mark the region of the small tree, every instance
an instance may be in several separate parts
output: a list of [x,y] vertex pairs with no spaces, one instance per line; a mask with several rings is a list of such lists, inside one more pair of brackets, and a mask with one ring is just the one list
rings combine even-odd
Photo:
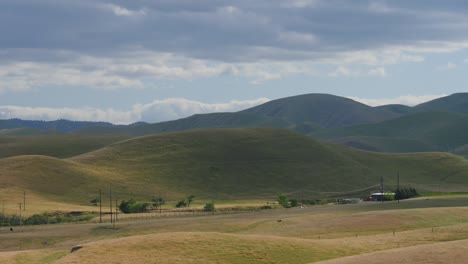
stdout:
[[419,196],[419,195],[415,188],[409,187],[407,188],[400,188],[400,189],[395,191],[395,199],[399,199],[400,200],[402,199],[406,199]]
[[136,200],[132,199],[131,199],[127,201],[123,200],[122,201],[119,207],[120,210],[124,213],[141,213],[147,211],[148,207],[151,204],[147,203],[137,202]]
[[187,205],[187,204],[185,200],[186,199],[181,199],[183,200],[178,201],[176,205],[177,208],[184,207],[188,206]]
[[206,203],[204,207],[204,211],[213,212],[215,211],[215,207],[214,203],[210,202],[212,203]]
[[100,199],[98,198],[93,198],[95,199],[91,199],[90,202],[93,206],[97,206],[97,205],[100,201]]
[[161,207],[164,203],[165,205],[165,200],[161,197],[157,197],[159,198],[153,198],[152,200],[152,204],[153,208],[157,209]]
[[194,195],[191,195],[187,197],[187,207],[190,207],[190,205],[193,201],[195,197]]
[[288,198],[285,194],[279,194],[279,195],[277,199],[277,200],[281,206],[282,205],[284,208],[288,208],[290,207],[289,203]]
[[297,207],[299,203],[297,199],[290,199],[289,202],[290,202],[290,206],[293,207]]

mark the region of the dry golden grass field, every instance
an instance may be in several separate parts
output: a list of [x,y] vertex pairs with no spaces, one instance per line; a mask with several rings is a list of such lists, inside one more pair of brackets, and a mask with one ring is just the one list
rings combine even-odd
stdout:
[[[355,205],[317,205],[304,208],[278,209],[210,215],[184,215],[159,217],[121,218],[114,228],[109,222],[100,223],[63,224],[15,227],[13,232],[5,227],[0,229],[0,263],[312,263],[324,261],[323,263],[381,263],[385,262],[412,263],[464,263],[468,253],[468,209],[460,205],[468,204],[468,198],[460,196],[417,199],[409,201],[380,203],[363,203]],[[83,246],[80,250],[70,253],[71,248],[77,245]]]

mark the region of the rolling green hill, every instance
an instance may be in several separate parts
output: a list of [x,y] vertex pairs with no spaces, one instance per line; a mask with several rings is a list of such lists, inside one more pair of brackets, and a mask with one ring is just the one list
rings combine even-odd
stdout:
[[340,127],[361,124],[373,123],[397,117],[407,113],[409,107],[398,105],[393,105],[386,107],[371,107],[347,98],[325,94],[306,94],[271,101],[261,105],[235,113],[222,113],[200,114],[172,121],[150,124],[145,124],[138,126],[88,127],[76,130],[75,133],[90,134],[122,134],[135,136],[140,135],[146,135],[165,132],[171,132],[211,128],[238,128],[261,127],[287,128],[305,134],[313,132],[325,127]]
[[468,93],[456,93],[449,96],[444,97],[433,100],[413,107],[413,110],[417,112],[440,111],[444,111],[457,113],[461,113],[468,114]]
[[61,132],[54,130],[42,130],[31,128],[24,127],[22,128],[1,129],[0,130],[0,137],[5,136],[22,136],[41,135],[47,135],[62,134]]
[[[378,142],[378,138],[384,138],[379,142],[375,144],[368,140],[367,145],[376,147],[380,151],[391,151],[391,148],[397,152],[403,152],[407,142],[400,140],[411,140],[414,147],[421,143],[421,148],[414,149],[414,151],[425,151],[429,150],[440,151],[452,151],[458,147],[468,143],[468,135],[466,132],[468,128],[468,115],[446,112],[423,112],[409,115],[375,124],[363,125],[351,127],[324,130],[311,134],[314,138],[341,142],[341,138],[358,137],[362,140],[365,138],[373,138],[374,142]],[[383,141],[393,139],[397,144],[389,148]],[[381,149],[374,145],[380,145]]]
[[393,109],[379,108],[374,108],[347,98],[326,94],[307,94],[274,100],[246,110],[244,112],[267,116],[278,117],[283,118],[291,122],[298,124],[307,122],[327,128],[349,126],[360,124],[374,123],[400,116],[401,114]]
[[125,126],[103,127],[90,127],[77,130],[76,133],[81,134],[116,134],[138,136],[160,133],[182,131],[197,129],[216,128],[238,128],[261,127],[268,127],[287,128],[295,125],[283,119],[263,116],[247,113],[213,113],[211,114],[199,114],[177,120],[151,124],[145,124],[137,126]]
[[339,144],[363,150],[370,151],[378,152],[399,153],[426,152],[435,151],[434,147],[431,145],[422,141],[422,140],[415,138],[404,138],[384,137],[362,136],[350,136],[348,137],[342,137],[334,139],[332,141]]
[[[38,134],[28,132],[32,129],[14,129],[14,133],[6,134],[15,136],[7,136],[0,134],[0,158],[22,155],[44,155],[59,158],[65,158],[74,156],[96,150],[115,142],[117,142],[129,138],[126,136],[121,136],[85,135],[55,134],[39,130],[33,130],[33,132],[38,132]],[[25,131],[29,133],[24,134]]]
[[216,129],[162,134],[140,137],[112,144],[99,150],[64,160],[43,156],[22,156],[0,159],[0,193],[7,193],[11,190],[25,190],[50,200],[80,204],[85,204],[101,189],[112,187],[115,194],[120,200],[131,197],[148,199],[161,192],[167,199],[177,199],[192,194],[201,199],[232,200],[274,198],[280,192],[289,193],[292,197],[315,198],[334,192],[341,193],[377,186],[382,175],[387,185],[395,184],[396,171],[400,172],[402,184],[411,184],[423,190],[434,190],[442,183],[446,191],[464,191],[468,186],[468,161],[461,157],[442,153],[410,154],[382,154],[360,151],[338,145],[321,143],[288,130],[260,128],[256,129]]

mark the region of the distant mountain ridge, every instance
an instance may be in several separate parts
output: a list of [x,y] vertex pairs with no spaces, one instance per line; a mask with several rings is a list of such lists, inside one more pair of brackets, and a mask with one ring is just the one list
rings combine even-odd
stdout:
[[374,123],[398,117],[402,114],[398,112],[392,110],[394,109],[376,108],[360,103],[348,98],[325,94],[306,94],[296,96],[288,97],[270,101],[261,105],[247,109],[241,112],[253,113],[259,115],[283,118],[296,124],[307,123],[317,124],[322,127],[326,128],[335,127],[341,127],[362,124]]
[[0,129],[30,128],[42,130],[54,130],[64,132],[71,132],[78,129],[86,127],[94,126],[105,127],[112,127],[113,124],[106,122],[77,121],[72,121],[63,119],[52,121],[25,120],[14,118],[15,119],[0,120]]
[[273,100],[257,106],[237,112],[229,113],[221,113],[199,114],[176,120],[150,124],[143,122],[138,122],[128,125],[115,125],[104,122],[89,122],[64,120],[50,121],[27,121],[18,119],[0,120],[0,129],[29,128],[86,134],[114,134],[135,136],[159,133],[211,128],[236,128],[265,127],[286,128],[304,134],[313,134],[323,129],[346,128],[361,125],[375,124],[417,113],[439,111],[451,112],[464,114],[468,114],[468,93],[457,93],[449,96],[436,99],[413,107],[402,105],[388,105],[373,107],[360,103],[348,98],[326,94],[307,94],[294,96]]

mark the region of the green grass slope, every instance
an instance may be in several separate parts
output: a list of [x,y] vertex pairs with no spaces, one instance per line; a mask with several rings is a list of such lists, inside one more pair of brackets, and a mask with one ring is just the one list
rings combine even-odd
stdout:
[[[420,141],[427,146],[431,146],[433,150],[444,151],[451,151],[458,147],[468,143],[468,115],[446,112],[425,112],[405,116],[395,119],[386,121],[376,124],[362,125],[353,127],[324,130],[310,134],[315,138],[320,139],[335,140],[346,137],[372,137],[401,139],[411,139]],[[424,152],[424,148],[416,150]]]
[[323,144],[287,130],[259,128],[255,129],[219,129],[172,133],[140,137],[116,143],[99,150],[69,159],[63,160],[42,156],[22,156],[0,159],[0,191],[7,194],[10,189],[21,189],[56,200],[85,204],[96,195],[99,188],[104,189],[111,187],[119,199],[132,197],[148,199],[161,192],[167,199],[177,199],[192,194],[202,199],[230,200],[274,198],[280,191],[297,197],[314,198],[329,192],[344,193],[377,185],[382,175],[388,185],[395,184],[396,171],[400,172],[402,184],[411,184],[426,190],[437,190],[442,183],[445,191],[463,191],[468,181],[468,161],[461,157],[439,153],[395,155],[359,151],[337,145]]
[[293,126],[293,124],[285,120],[279,118],[262,116],[248,113],[213,113],[209,114],[199,114],[177,120],[151,124],[144,124],[137,126],[125,126],[103,127],[90,127],[77,130],[76,133],[83,134],[119,134],[137,136],[168,132],[174,132],[198,129],[217,128],[238,128],[261,127],[266,127],[287,128]]
[[342,137],[331,140],[334,142],[340,144],[358,149],[377,152],[398,153],[425,152],[435,151],[434,147],[431,145],[422,141],[422,140],[415,138],[402,138],[384,137],[362,136],[351,136],[347,137]]
[[[3,136],[0,132],[0,158],[22,155],[43,155],[60,158],[66,158],[86,153],[91,151],[96,150],[108,145],[129,138],[126,136],[119,136],[89,135],[47,134],[30,135],[32,134],[21,135],[24,133],[13,133],[14,136]],[[28,131],[31,129],[24,129]]]
[[258,106],[245,110],[245,112],[268,116],[278,117],[283,118],[297,124],[308,122],[316,124],[327,128],[349,126],[368,123],[374,123],[396,117],[400,116],[401,114],[391,109],[381,108],[376,108],[342,97],[326,94],[307,94],[274,100]]
[[45,135],[62,134],[58,131],[52,130],[42,130],[31,128],[13,128],[9,129],[0,129],[0,137],[3,136],[22,136],[41,135]]
[[413,110],[418,112],[439,111],[444,111],[460,113],[468,114],[468,93],[456,93],[449,96],[444,97],[433,100],[413,107]]

